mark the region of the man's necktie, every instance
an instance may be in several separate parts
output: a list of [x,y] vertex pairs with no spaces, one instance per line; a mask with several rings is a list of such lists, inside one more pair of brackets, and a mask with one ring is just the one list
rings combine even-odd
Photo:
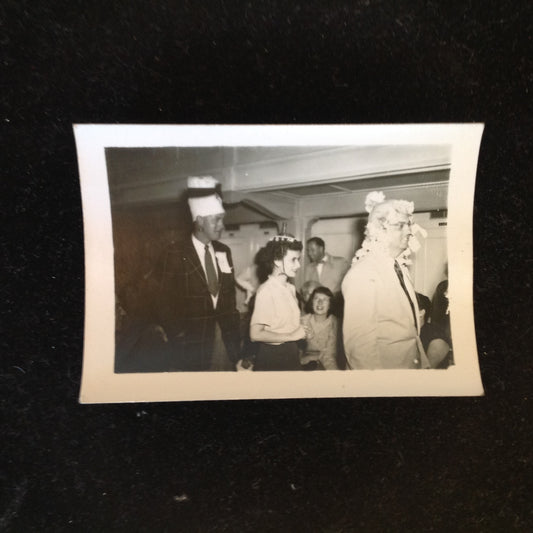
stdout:
[[414,322],[416,327],[418,323],[417,321],[415,307],[410,295],[405,284],[403,273],[400,266],[396,260],[394,263],[394,268],[399,280],[403,290],[405,293],[408,299],[413,315]]
[[208,288],[211,295],[216,296],[218,292],[218,281],[212,257],[208,245],[205,245],[205,264],[207,279]]

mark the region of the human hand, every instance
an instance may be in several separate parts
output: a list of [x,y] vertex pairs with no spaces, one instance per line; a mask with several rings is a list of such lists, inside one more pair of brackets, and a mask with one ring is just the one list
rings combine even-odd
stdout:
[[303,318],[301,320],[301,324],[305,332],[305,338],[308,339],[312,339],[314,335],[313,329],[311,327],[308,321]]
[[312,328],[308,325],[304,325],[303,327],[305,332],[305,338],[308,339],[312,339],[314,336],[314,332]]
[[289,340],[296,341],[307,338],[306,337],[306,331],[304,326],[301,325],[291,333],[291,339]]

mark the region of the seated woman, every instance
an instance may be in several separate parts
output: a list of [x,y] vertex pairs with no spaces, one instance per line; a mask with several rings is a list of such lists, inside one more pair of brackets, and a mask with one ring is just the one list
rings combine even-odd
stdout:
[[338,370],[337,359],[338,321],[332,313],[331,305],[333,300],[333,294],[327,287],[318,287],[313,292],[308,303],[308,311],[310,312],[302,317],[302,324],[308,328],[310,334],[307,340],[305,352],[301,356],[301,363],[305,368],[309,367],[324,370]]
[[319,282],[314,280],[309,280],[304,282],[299,292],[297,292],[297,296],[299,300],[300,307],[303,315],[309,312],[308,307],[313,291],[317,288],[321,286]]
[[297,341],[306,338],[306,330],[300,323],[300,313],[295,288],[291,281],[300,267],[300,257],[303,246],[301,242],[288,235],[279,235],[272,238],[267,244],[260,255],[262,263],[261,267],[269,274],[267,280],[260,285],[256,293],[254,309],[250,324],[250,339],[259,344],[254,365],[254,371],[266,371],[301,370]]
[[428,297],[416,292],[417,301],[420,313],[420,322],[421,326],[420,337],[422,344],[432,368],[441,369],[446,369],[452,362],[451,340],[445,329],[441,324],[432,322],[430,315],[432,308],[431,303]]

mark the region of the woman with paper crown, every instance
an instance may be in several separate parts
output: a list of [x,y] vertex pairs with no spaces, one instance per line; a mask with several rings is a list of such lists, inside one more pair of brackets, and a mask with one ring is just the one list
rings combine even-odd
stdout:
[[258,342],[259,346],[254,366],[254,371],[280,371],[301,370],[297,341],[305,338],[307,333],[300,323],[300,313],[295,288],[291,281],[300,267],[300,258],[303,247],[302,243],[291,236],[282,234],[271,238],[260,255],[269,278],[257,289],[255,305],[250,324],[250,337],[252,341]]
[[419,338],[420,328],[417,300],[407,267],[409,254],[420,246],[413,234],[417,232],[425,234],[424,230],[413,223],[414,203],[403,200],[386,200],[382,192],[371,192],[366,199],[365,208],[369,214],[364,241],[355,256],[351,266],[342,283],[342,291],[345,301],[343,328],[344,348],[349,369],[408,369],[429,368],[429,363]]
[[188,202],[193,222],[193,234],[183,241],[171,245],[160,264],[158,272],[161,280],[161,317],[169,334],[169,341],[174,342],[174,358],[170,370],[203,371],[235,370],[240,347],[239,330],[239,316],[235,302],[235,285],[230,248],[218,241],[224,228],[224,210],[221,198],[217,192],[218,181],[210,176],[188,178],[189,193]]

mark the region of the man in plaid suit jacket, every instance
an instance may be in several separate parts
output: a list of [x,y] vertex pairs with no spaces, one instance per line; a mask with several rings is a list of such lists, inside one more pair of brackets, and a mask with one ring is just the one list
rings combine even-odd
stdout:
[[218,241],[223,230],[224,211],[221,199],[215,191],[217,183],[212,177],[189,178],[189,205],[193,219],[194,227],[192,235],[182,242],[174,243],[167,249],[158,267],[158,276],[160,280],[160,315],[173,352],[168,370],[195,371],[234,371],[240,349],[239,318],[235,298],[235,285],[231,253],[230,248]]

